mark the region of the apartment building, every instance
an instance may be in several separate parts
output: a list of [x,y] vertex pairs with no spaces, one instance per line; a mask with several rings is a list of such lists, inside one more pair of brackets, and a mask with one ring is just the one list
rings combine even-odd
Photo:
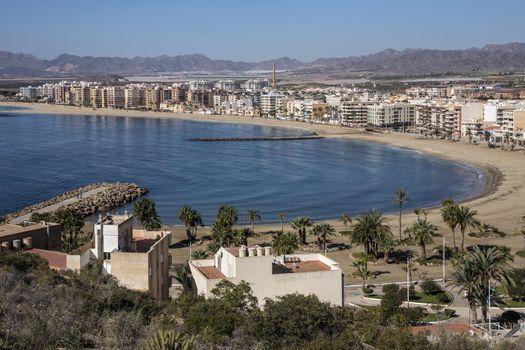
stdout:
[[400,103],[394,104],[379,104],[369,105],[367,108],[368,118],[367,116],[368,123],[377,126],[406,126],[413,125],[415,121],[415,105]]
[[105,98],[104,100],[105,91],[106,90],[101,87],[95,86],[97,87],[91,87],[90,90],[90,106],[94,108],[101,108],[106,107],[104,104]]
[[136,86],[126,86],[124,92],[124,100],[125,108],[140,108],[145,106],[145,96],[144,89],[140,87]]
[[8,224],[0,225],[0,246],[2,250],[32,248],[55,251],[61,251],[62,247],[61,232],[61,225],[56,223],[41,222],[39,223],[26,223],[18,225],[14,224]]
[[346,100],[342,100],[340,107],[340,113],[342,125],[356,127],[363,127],[367,125],[368,121],[368,106],[372,104],[372,102],[359,102]]
[[283,112],[283,107],[284,95],[274,92],[266,94],[262,94],[260,97],[260,107],[262,116],[269,117],[275,117]]
[[106,93],[103,97],[105,96],[106,100],[103,104],[108,108],[123,108],[126,106],[125,99],[125,88],[120,86],[115,86],[111,87],[108,87],[105,89]]
[[339,264],[321,254],[294,254],[285,256],[273,256],[271,247],[242,247],[223,248],[219,249],[212,259],[198,260],[192,260],[188,262],[191,272],[195,292],[207,298],[211,296],[211,291],[222,279],[237,283],[244,281],[249,284],[260,305],[264,303],[265,298],[273,299],[279,296],[295,293],[304,294],[314,294],[322,301],[341,306],[343,305],[343,275]]

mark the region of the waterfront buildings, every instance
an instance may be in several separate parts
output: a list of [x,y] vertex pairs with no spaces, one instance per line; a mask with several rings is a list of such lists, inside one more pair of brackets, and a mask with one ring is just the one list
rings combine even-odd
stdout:
[[206,298],[211,296],[211,291],[220,281],[225,280],[235,283],[242,281],[248,282],[254,294],[258,299],[260,306],[264,303],[264,298],[275,298],[286,294],[297,293],[306,295],[314,294],[322,301],[341,306],[343,305],[343,278],[342,271],[338,263],[321,254],[294,254],[283,256],[273,256],[271,247],[242,247],[220,248],[212,259],[198,260],[189,260],[189,265],[191,272],[195,291]]
[[415,105],[401,103],[391,104],[374,104],[367,107],[368,116],[367,117],[368,123],[375,126],[409,126],[414,124],[415,120]]
[[0,246],[2,250],[15,249],[21,249],[25,248],[30,249],[38,249],[54,251],[61,251],[62,247],[61,231],[61,227],[59,224],[46,222],[41,222],[39,223],[25,223],[20,225],[8,224],[0,225]]

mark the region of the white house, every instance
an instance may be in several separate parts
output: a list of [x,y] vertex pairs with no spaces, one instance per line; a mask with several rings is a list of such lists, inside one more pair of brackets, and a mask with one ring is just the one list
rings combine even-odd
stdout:
[[297,254],[275,257],[270,247],[242,247],[222,248],[216,252],[213,259],[199,260],[190,260],[189,265],[194,283],[193,286],[198,294],[209,297],[216,284],[225,279],[234,283],[238,283],[243,280],[249,284],[260,305],[264,305],[264,298],[274,298],[288,294],[297,293],[306,295],[315,294],[321,301],[328,302],[334,305],[343,305],[343,276],[342,271],[338,263],[321,254]]

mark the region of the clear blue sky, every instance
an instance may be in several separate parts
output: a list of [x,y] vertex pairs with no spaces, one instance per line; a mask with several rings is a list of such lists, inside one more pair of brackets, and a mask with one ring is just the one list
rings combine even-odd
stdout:
[[384,49],[423,48],[453,49],[483,46],[488,43],[525,42],[525,0],[488,1],[484,0],[323,0],[221,0],[86,0],[82,1],[60,0],[0,1],[0,50],[30,53],[42,58],[52,58],[61,53],[100,56],[147,56],[201,53],[213,58],[251,61],[287,56],[305,60],[312,60],[319,57],[337,57],[373,53]]

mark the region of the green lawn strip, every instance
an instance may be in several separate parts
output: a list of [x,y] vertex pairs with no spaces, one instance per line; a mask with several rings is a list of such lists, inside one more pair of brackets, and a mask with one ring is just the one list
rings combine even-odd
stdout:
[[[412,302],[430,304],[438,304],[445,305],[447,304],[443,304],[438,301],[438,295],[440,294],[433,295],[425,294],[420,292],[416,292],[415,296],[411,297],[410,301]],[[372,294],[367,297],[374,299],[381,299],[383,295]]]

